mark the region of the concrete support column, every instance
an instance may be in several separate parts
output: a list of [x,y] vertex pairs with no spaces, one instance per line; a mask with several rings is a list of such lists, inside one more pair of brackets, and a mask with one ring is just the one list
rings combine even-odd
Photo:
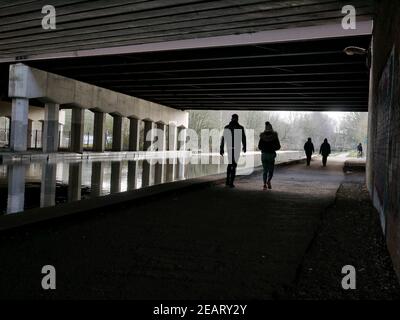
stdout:
[[27,151],[28,120],[29,104],[29,99],[21,98],[12,98],[12,110],[10,130],[10,147],[12,151],[19,152]]
[[177,149],[180,151],[184,151],[186,148],[186,129],[184,126],[180,126],[179,128],[178,126],[177,143]]
[[83,148],[84,126],[84,109],[77,108],[73,108],[72,110],[71,125],[71,135],[70,150],[73,152],[83,153]]
[[177,128],[175,124],[169,124],[168,127],[168,145],[167,147],[169,151],[176,151],[177,149]]
[[8,184],[8,191],[7,210],[7,214],[23,211],[24,210],[25,188],[25,166],[21,164],[15,164],[8,166],[7,172]]
[[140,121],[139,119],[131,118],[128,120],[130,121],[129,138],[129,151],[139,151],[139,147],[140,127]]
[[27,132],[28,130],[27,137],[27,149],[32,147],[32,130],[33,120],[28,119],[28,127]]
[[92,165],[91,186],[91,197],[96,197],[101,196],[103,184],[104,164],[101,162],[93,162]]
[[165,124],[161,122],[157,122],[156,124],[157,132],[157,144],[156,151],[165,151],[166,138],[165,129],[166,131],[166,126]]
[[118,115],[114,115],[113,118],[113,131],[112,146],[112,150],[115,151],[122,151],[122,142],[123,144],[122,135],[122,117]]
[[154,125],[153,121],[149,120],[143,120],[144,122],[144,151],[151,151],[151,149],[154,139],[154,132],[153,127],[154,129]]
[[82,169],[82,165],[81,161],[76,163],[70,163],[69,165],[68,196],[68,200],[69,202],[81,200],[81,189]]
[[138,163],[139,162],[130,160],[129,162],[128,160],[128,169],[127,188],[129,190],[133,190],[137,188],[137,171]]
[[93,137],[93,151],[102,152],[104,152],[105,148],[105,124],[106,114],[102,112],[94,112],[94,116]]
[[41,185],[40,206],[42,207],[55,206],[56,185],[56,181],[57,165],[54,163],[42,164],[42,178]]
[[113,193],[117,193],[121,191],[121,162],[119,161],[117,162],[112,162],[111,165],[111,173],[110,192]]
[[54,103],[45,103],[45,116],[43,129],[42,142],[42,146],[43,152],[49,153],[58,152],[58,145],[59,133],[58,135],[59,127],[59,105]]

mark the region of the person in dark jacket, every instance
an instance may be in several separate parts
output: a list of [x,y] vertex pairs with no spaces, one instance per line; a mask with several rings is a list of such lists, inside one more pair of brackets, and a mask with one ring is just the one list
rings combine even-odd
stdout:
[[274,168],[276,155],[276,151],[280,149],[281,147],[278,136],[277,132],[274,131],[272,126],[269,122],[265,122],[265,131],[260,134],[260,138],[258,148],[262,153],[261,157],[263,168],[263,189],[266,190],[268,185],[268,189],[272,189],[271,182],[274,172]]
[[308,141],[305,143],[304,148],[306,154],[307,160],[307,166],[310,166],[311,158],[313,153],[315,152],[313,143],[311,138],[308,138]]
[[241,149],[246,154],[246,138],[245,131],[244,127],[239,124],[239,118],[237,114],[233,114],[231,121],[227,126],[225,126],[223,135],[221,139],[220,150],[220,155],[224,157],[225,144],[228,155],[228,163],[227,172],[226,185],[232,188],[234,187],[234,182],[236,175],[236,171],[237,165],[240,155]]
[[361,141],[357,147],[358,155],[358,157],[362,157],[363,155],[363,149]]
[[327,159],[331,152],[331,149],[330,144],[329,144],[327,139],[324,139],[324,141],[320,148],[320,153],[322,156],[322,162],[324,167],[326,167],[327,161]]

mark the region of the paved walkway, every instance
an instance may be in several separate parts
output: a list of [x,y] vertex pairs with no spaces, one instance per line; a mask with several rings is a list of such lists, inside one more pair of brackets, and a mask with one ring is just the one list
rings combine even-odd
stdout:
[[[305,256],[320,228],[321,218],[328,207],[334,203],[337,190],[344,179],[342,160],[330,162],[328,168],[322,168],[319,161],[313,161],[311,168],[301,164],[278,168],[273,181],[273,190],[262,191],[260,173],[237,180],[237,189],[230,189],[220,185],[200,190],[181,193],[128,207],[115,212],[105,212],[98,215],[29,228],[25,232],[17,231],[0,236],[0,298],[11,297],[78,298],[189,299],[215,298],[232,299],[239,298],[270,299],[287,297],[293,286],[298,282]],[[41,291],[41,267],[48,264],[55,265],[57,272],[57,290],[52,292]]]

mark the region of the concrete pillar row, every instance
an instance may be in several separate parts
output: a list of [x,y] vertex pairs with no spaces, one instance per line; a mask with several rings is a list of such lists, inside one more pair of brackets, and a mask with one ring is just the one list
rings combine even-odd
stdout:
[[23,152],[27,150],[28,121],[29,103],[29,99],[23,98],[12,98],[12,109],[10,131],[10,147],[12,151],[19,152]]
[[73,108],[72,110],[71,125],[71,136],[70,149],[73,153],[74,152],[82,153],[83,151],[84,125],[84,109],[77,108]]
[[154,122],[150,120],[143,120],[144,122],[144,151],[151,151],[151,149],[154,139],[154,132],[153,127],[154,129]]
[[129,121],[130,121],[129,136],[129,151],[139,151],[139,147],[140,129],[140,120],[135,118],[130,118]]
[[94,112],[94,116],[93,137],[93,151],[102,152],[104,152],[105,148],[105,124],[106,114],[102,112]]
[[43,152],[49,153],[58,152],[58,145],[59,133],[58,135],[59,127],[59,104],[51,103],[45,103],[45,116],[43,128],[42,139],[42,144]]
[[123,117],[118,115],[113,115],[113,131],[112,146],[112,150],[115,151],[122,151],[122,146],[123,142],[122,135],[122,123]]

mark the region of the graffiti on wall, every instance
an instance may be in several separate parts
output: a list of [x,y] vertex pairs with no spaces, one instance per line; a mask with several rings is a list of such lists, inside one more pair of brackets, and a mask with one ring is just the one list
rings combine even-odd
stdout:
[[374,152],[375,166],[377,169],[374,174],[375,189],[381,210],[381,219],[383,219],[382,223],[385,227],[387,219],[387,210],[389,202],[389,181],[390,177],[389,168],[392,159],[390,157],[390,149],[392,137],[391,132],[391,119],[391,115],[395,111],[393,111],[395,87],[395,48],[393,47],[381,76],[378,87],[377,106],[377,118],[376,141],[376,147]]

